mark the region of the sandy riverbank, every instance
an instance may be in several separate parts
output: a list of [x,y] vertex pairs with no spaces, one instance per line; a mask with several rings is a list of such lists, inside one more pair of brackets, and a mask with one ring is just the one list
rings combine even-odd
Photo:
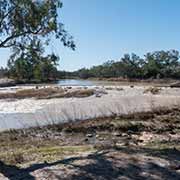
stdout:
[[[163,88],[155,95],[147,91],[146,93],[147,87],[141,86],[137,86],[133,87],[125,86],[122,87],[118,86],[93,86],[85,88],[94,89],[100,96],[93,95],[89,97],[83,98],[63,98],[47,99],[39,100],[32,98],[23,99],[19,100],[15,99],[0,99],[0,130],[6,130],[12,128],[20,128],[58,123],[80,120],[95,118],[97,117],[110,116],[114,114],[118,115],[146,111],[150,111],[155,108],[176,106],[180,105],[180,89],[176,88]],[[36,88],[30,86],[22,87],[8,88],[0,89],[0,93],[11,92],[15,92],[20,89]],[[72,87],[72,89],[80,89],[85,87]]]

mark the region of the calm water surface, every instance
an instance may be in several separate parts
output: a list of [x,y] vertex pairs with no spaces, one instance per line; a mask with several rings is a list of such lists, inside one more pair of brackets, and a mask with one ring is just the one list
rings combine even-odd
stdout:
[[59,80],[58,83],[59,85],[64,86],[91,86],[95,85],[95,82],[87,80],[72,79],[62,79],[64,80]]

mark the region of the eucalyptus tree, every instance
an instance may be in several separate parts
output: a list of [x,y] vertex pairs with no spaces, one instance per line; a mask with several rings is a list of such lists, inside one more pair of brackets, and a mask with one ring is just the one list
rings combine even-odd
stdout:
[[[63,45],[75,50],[75,44],[72,36],[65,30],[64,25],[60,20],[58,11],[62,8],[63,3],[59,0],[0,0],[0,48],[11,48],[12,55],[9,61],[9,67],[13,68],[17,61],[19,65],[21,64],[25,65],[28,57],[24,58],[24,54],[29,53],[30,52],[35,61],[39,61],[35,57],[37,53],[40,57],[44,51],[39,52],[37,49],[41,46],[42,49],[44,49],[46,45],[49,45],[50,41],[55,38],[59,40]],[[29,47],[33,45],[35,47],[30,50]],[[39,58],[39,60],[43,60],[43,58]],[[21,67],[24,68],[24,66]]]

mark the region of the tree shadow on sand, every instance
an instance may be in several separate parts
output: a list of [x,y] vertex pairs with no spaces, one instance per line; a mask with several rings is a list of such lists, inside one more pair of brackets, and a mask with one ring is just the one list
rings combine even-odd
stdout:
[[[151,161],[147,161],[143,166],[138,162],[126,161],[122,163],[123,159],[110,155],[110,159],[108,155],[112,152],[119,153],[125,153],[125,155],[132,155],[141,154],[155,157],[163,159],[168,161],[171,163],[180,163],[180,152],[175,149],[158,150],[142,149],[136,150],[129,148],[122,148],[120,149],[103,151],[101,152],[99,151],[95,153],[85,156],[81,156],[68,158],[51,163],[34,164],[27,168],[23,168],[21,169],[15,166],[7,165],[0,161],[0,173],[1,173],[10,180],[35,180],[35,177],[30,174],[37,170],[42,170],[47,176],[47,174],[51,175],[52,179],[62,179],[85,180],[96,179],[100,180],[121,179],[133,179],[137,180],[152,179],[167,179],[180,180],[180,174],[174,169],[169,168],[171,167],[162,166]],[[61,169],[61,165],[68,168],[65,172]],[[54,166],[58,166],[58,168],[56,167],[54,171]],[[81,163],[76,163],[78,161]],[[71,173],[68,172],[71,171]]]

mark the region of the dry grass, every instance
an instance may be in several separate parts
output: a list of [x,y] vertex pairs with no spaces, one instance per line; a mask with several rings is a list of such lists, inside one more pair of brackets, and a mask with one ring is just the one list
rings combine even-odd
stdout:
[[9,99],[13,98],[18,99],[30,98],[34,97],[37,98],[41,98],[49,96],[57,93],[61,93],[65,91],[64,90],[60,88],[61,89],[49,88],[43,88],[41,89],[30,89],[18,90],[17,92],[13,93],[1,93],[0,95],[0,99],[5,99],[9,98]]
[[17,92],[13,93],[1,93],[0,95],[0,99],[21,99],[30,98],[43,99],[60,98],[67,97],[65,98],[72,97],[86,97],[90,96],[94,94],[94,90],[90,89],[86,89],[80,90],[82,89],[76,90],[71,90],[67,91],[61,88],[43,88],[41,89],[30,89],[18,90]]
[[149,93],[149,92],[154,95],[159,94],[161,90],[161,88],[154,87],[151,87],[147,88],[145,91],[144,89],[144,94]]
[[74,90],[66,92],[59,94],[57,94],[54,96],[51,97],[67,97],[65,98],[74,97],[83,98],[84,97],[88,97],[94,94],[94,90],[92,89],[81,89],[77,90]]

